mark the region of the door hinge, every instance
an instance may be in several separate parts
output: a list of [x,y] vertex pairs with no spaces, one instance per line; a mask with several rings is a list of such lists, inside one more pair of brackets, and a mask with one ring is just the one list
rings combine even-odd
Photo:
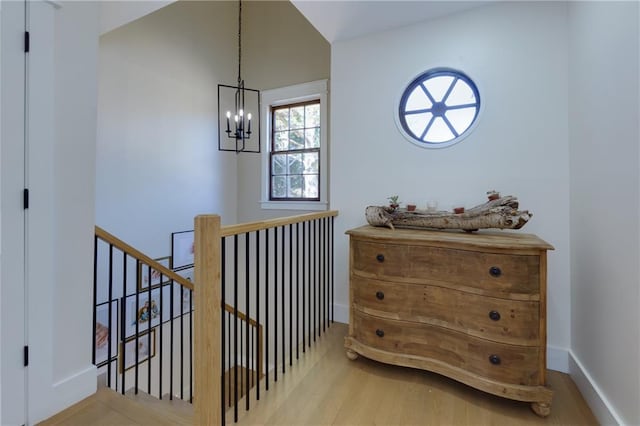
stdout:
[[24,209],[28,209],[29,207],[29,189],[27,188],[25,188],[23,192],[23,207]]
[[28,366],[29,362],[29,348],[28,346],[24,346],[24,365],[25,367]]
[[24,52],[26,53],[30,51],[30,34],[27,30],[24,34]]

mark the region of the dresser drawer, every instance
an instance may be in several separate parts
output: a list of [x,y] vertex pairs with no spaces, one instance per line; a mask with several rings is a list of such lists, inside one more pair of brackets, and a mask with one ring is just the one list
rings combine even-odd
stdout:
[[484,340],[440,327],[424,324],[383,319],[355,311],[352,320],[354,324],[353,338],[370,347],[407,356],[414,356],[433,359],[484,377],[498,381],[522,385],[538,385],[539,378],[538,369],[539,347],[507,345]]
[[441,287],[425,285],[388,282],[354,276],[351,281],[354,308],[366,313],[390,319],[427,323],[444,327],[485,339],[517,345],[539,345],[539,303],[530,301],[517,301],[477,295]]
[[476,290],[480,294],[486,294],[501,297],[508,297],[513,294],[538,296],[539,290],[539,256],[501,254],[433,247],[428,246],[398,245],[352,240],[352,273],[363,277],[389,279],[395,281],[399,279],[409,282],[438,282],[461,286]]

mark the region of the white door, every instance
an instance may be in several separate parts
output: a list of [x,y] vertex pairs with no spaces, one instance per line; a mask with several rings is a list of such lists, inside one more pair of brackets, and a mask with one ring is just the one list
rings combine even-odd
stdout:
[[21,425],[26,423],[26,370],[24,366],[24,348],[26,344],[25,327],[26,320],[25,287],[25,216],[23,202],[23,191],[25,187],[25,129],[26,57],[24,49],[26,18],[26,2],[2,2],[0,14],[0,99],[0,208],[0,413],[0,425]]

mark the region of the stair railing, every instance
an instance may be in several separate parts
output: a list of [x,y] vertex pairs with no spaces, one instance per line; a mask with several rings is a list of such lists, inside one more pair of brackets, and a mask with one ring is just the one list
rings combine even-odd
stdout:
[[[141,390],[160,399],[177,397],[192,402],[194,395],[194,329],[192,315],[194,311],[193,282],[143,253],[96,225],[95,230],[94,265],[94,303],[93,322],[96,335],[93,346],[93,362],[97,365],[106,385],[122,393],[137,393]],[[253,319],[225,304],[224,309],[233,318],[237,317],[240,323],[246,323],[253,334],[260,336],[259,345],[262,354],[262,327]]]
[[[237,422],[240,399],[248,412],[251,399],[259,400],[261,387],[268,392],[270,381],[278,381],[278,372],[282,378],[295,359],[298,360],[333,322],[333,249],[334,221],[337,211],[328,211],[222,227],[218,215],[197,216],[195,220],[195,292],[196,368],[194,408],[194,424],[226,424],[225,413],[230,404],[233,408],[232,419]],[[224,300],[234,313],[244,312],[261,324],[260,332],[252,335],[249,328],[250,322],[241,323],[241,315],[235,315],[230,321],[224,314],[228,309],[221,309]],[[263,386],[254,386],[264,377]],[[264,350],[262,346],[262,328],[264,328]],[[225,370],[237,373],[224,375]],[[225,396],[225,389],[234,394]],[[247,374],[238,374],[239,369]],[[255,387],[255,392],[248,392]]]

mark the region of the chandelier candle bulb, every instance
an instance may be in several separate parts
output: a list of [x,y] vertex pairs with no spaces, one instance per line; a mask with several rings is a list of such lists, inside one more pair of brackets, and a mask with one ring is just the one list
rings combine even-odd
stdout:
[[230,133],[230,118],[231,114],[230,111],[227,111],[226,116],[226,132],[229,133]]
[[251,121],[252,115],[250,112],[247,117],[248,121],[247,135],[251,133]]

